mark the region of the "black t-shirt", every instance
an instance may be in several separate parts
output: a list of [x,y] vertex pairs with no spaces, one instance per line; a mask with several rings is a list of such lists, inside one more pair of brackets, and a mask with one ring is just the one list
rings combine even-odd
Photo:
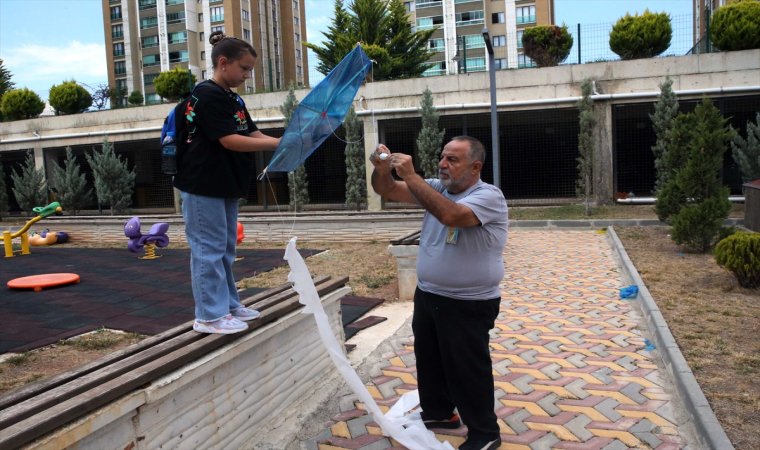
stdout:
[[246,137],[257,130],[244,104],[234,92],[225,90],[211,81],[207,81],[197,86],[188,103],[185,115],[188,132],[188,144],[179,161],[178,172],[174,179],[174,186],[181,191],[204,196],[226,198],[247,198],[248,192],[254,169],[253,153],[231,151],[222,146],[219,139],[232,134],[239,134]]

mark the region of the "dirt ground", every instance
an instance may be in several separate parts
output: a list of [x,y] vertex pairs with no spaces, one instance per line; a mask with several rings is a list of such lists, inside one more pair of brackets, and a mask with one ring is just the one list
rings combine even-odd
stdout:
[[139,341],[145,337],[138,334],[98,330],[93,333],[70,339],[61,341],[56,345],[45,347],[9,357],[0,362],[0,396],[26,384],[55,375],[113,352]]
[[718,419],[736,448],[744,450],[760,449],[760,332],[760,291],[741,288],[730,274],[718,266],[713,255],[689,253],[672,242],[668,236],[669,227],[615,228],[628,253],[659,307]]

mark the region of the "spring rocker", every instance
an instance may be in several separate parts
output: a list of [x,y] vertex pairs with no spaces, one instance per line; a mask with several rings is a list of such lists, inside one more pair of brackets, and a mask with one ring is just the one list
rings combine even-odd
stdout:
[[9,231],[3,231],[3,237],[5,252],[5,257],[11,257],[15,256],[12,247],[12,239],[19,237],[21,238],[21,254],[26,255],[31,254],[29,246],[29,237],[27,232],[33,224],[57,212],[63,211],[60,205],[58,202],[54,202],[45,207],[36,207],[32,210],[39,215],[38,216],[30,220],[20,230],[13,234]]
[[161,257],[161,255],[155,255],[155,246],[162,248],[169,246],[169,237],[165,234],[169,227],[169,223],[157,223],[152,226],[147,234],[143,235],[140,230],[141,227],[139,217],[133,217],[124,225],[125,236],[129,238],[128,249],[133,253],[137,253],[145,248],[145,255],[137,259],[156,259]]
[[37,246],[50,245],[58,243],[61,244],[67,242],[68,236],[67,232],[50,232],[49,229],[46,229],[41,232],[32,231],[29,236],[29,242],[31,246]]

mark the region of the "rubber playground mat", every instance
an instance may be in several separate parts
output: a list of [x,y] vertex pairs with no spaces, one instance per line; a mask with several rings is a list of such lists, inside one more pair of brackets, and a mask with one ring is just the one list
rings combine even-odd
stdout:
[[[125,249],[72,249],[39,247],[32,249],[31,255],[0,259],[0,353],[25,351],[43,346],[102,327],[153,335],[194,319],[194,303],[191,284],[189,249],[158,249],[156,253],[163,257],[153,260],[140,260]],[[244,259],[234,262],[233,269],[236,281],[285,265],[284,249],[238,249],[237,254]],[[37,291],[8,289],[6,285],[10,279],[45,273],[77,273],[81,279],[80,283]],[[301,249],[300,253],[305,257],[320,254],[322,250]],[[256,290],[246,290],[245,296],[255,295]]]

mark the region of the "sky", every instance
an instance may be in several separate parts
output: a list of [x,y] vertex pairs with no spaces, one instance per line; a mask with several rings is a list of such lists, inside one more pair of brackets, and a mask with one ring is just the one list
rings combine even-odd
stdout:
[[[107,82],[106,53],[101,0],[0,0],[0,56],[6,69],[10,70],[17,88],[27,87],[47,99],[50,87],[72,78],[93,88]],[[566,23],[572,31],[578,23],[585,24],[612,23],[627,12],[633,13],[642,12],[647,8],[657,12],[664,11],[682,19],[673,26],[691,28],[691,20],[684,16],[692,15],[692,0],[663,0],[641,1],[613,0],[555,0],[555,16],[557,24]],[[333,0],[306,0],[307,42],[320,43],[323,38],[321,31],[325,30],[332,20]],[[596,30],[603,34],[603,26]],[[593,32],[595,27],[588,27],[589,32]],[[582,36],[588,34],[583,27]]]

